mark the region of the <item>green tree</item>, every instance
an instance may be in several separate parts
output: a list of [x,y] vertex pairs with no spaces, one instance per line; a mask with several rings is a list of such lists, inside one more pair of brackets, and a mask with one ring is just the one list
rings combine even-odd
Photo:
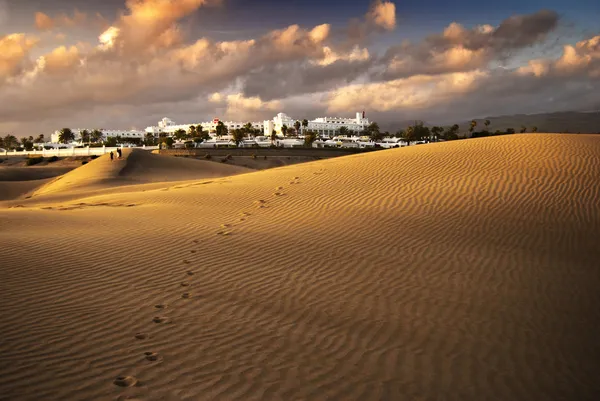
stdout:
[[411,142],[415,141],[415,139],[414,126],[410,126],[403,130],[402,133],[402,138],[406,143],[409,147]]
[[513,134],[515,133],[515,129],[513,128],[507,128],[506,130],[506,134]]
[[44,141],[44,134],[40,134],[34,141],[34,143],[38,144],[40,143],[44,143],[45,139]]
[[219,121],[216,127],[216,135],[219,139],[223,136],[227,135],[228,131],[228,129],[224,124],[222,121]]
[[537,133],[538,129],[537,126],[533,126],[531,130],[532,133]]
[[60,131],[59,136],[59,142],[65,144],[72,142],[75,138],[74,134],[70,128],[64,128]]
[[411,142],[419,141],[425,139],[428,140],[431,134],[429,128],[425,126],[422,121],[415,121],[414,125],[408,127],[405,132],[405,141],[409,146]]
[[382,138],[383,140],[383,135],[380,131],[379,125],[378,125],[375,121],[368,126],[366,130],[368,135],[372,141],[376,142],[381,140]]
[[13,150],[19,147],[19,141],[14,135],[8,134],[4,137],[2,147],[8,150]]
[[197,135],[196,126],[192,125],[190,125],[188,129],[187,136],[188,138],[192,138],[196,136]]
[[309,123],[307,119],[303,119],[302,121],[302,125],[304,128],[305,130],[308,127]]
[[294,126],[296,133],[296,135],[298,135],[300,131],[301,123],[300,121],[295,121]]
[[403,129],[401,129],[397,131],[395,135],[396,138],[404,138],[405,134],[405,130]]
[[185,130],[181,129],[179,129],[174,132],[174,138],[177,140],[184,140],[187,138],[187,134]]
[[84,129],[85,130],[82,130],[80,134],[82,143],[89,143],[91,139],[91,135],[89,131]]
[[439,126],[434,126],[431,128],[431,132],[434,136],[436,141],[439,139],[443,131],[443,128]]
[[488,132],[488,128],[491,123],[489,119],[486,119],[484,122],[485,128],[486,126],[485,131]]
[[253,126],[251,122],[247,122],[244,126],[243,128],[245,133],[247,136],[256,134]]
[[525,126],[522,126],[520,132],[521,133],[525,133],[527,129]]
[[234,129],[232,132],[233,139],[236,144],[236,146],[240,146],[238,145],[243,142],[244,138],[246,137],[246,133],[244,129]]
[[33,138],[31,135],[29,138],[25,137],[21,138],[21,142],[22,146],[25,150],[29,151],[33,150]]
[[307,147],[312,147],[313,142],[317,139],[317,133],[313,131],[306,131],[304,137],[304,145]]
[[454,125],[448,128],[444,133],[444,139],[447,140],[457,140],[458,138],[459,126],[458,124],[454,124]]
[[281,131],[284,137],[288,136],[287,135],[288,129],[287,125],[284,124],[283,126],[282,124]]
[[341,126],[338,131],[340,136],[348,136],[349,131],[347,127],[343,126]]
[[104,142],[104,144],[108,147],[116,147],[118,143],[118,138],[116,137],[114,137],[110,136],[112,137],[107,137]]
[[273,129],[270,136],[271,141],[274,145],[274,141],[275,142],[277,138],[277,134],[276,130]]
[[476,120],[472,120],[470,124],[469,132],[472,133],[477,125],[477,124]]
[[154,135],[151,133],[146,133],[144,141],[144,144],[147,146],[155,146],[156,143]]
[[94,129],[91,134],[91,138],[92,142],[97,143],[101,142],[103,138],[103,134],[100,130],[96,129]]

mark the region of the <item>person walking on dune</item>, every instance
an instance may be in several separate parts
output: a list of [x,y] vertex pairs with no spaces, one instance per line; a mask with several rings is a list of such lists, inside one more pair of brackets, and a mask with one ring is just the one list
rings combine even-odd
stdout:
[[119,160],[121,157],[122,159],[122,152],[121,148],[117,148],[117,152]]
[[114,158],[114,155],[112,151],[110,153],[110,158],[112,162]]

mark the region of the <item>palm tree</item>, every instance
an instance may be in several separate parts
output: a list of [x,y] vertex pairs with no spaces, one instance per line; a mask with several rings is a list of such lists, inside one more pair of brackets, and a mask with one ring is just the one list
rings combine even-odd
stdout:
[[86,142],[88,142],[88,146],[90,141],[91,136],[89,132],[89,131],[84,129],[80,134],[81,138],[81,140],[82,144]]
[[245,129],[234,129],[232,132],[233,139],[235,142],[237,147],[240,143],[242,143],[246,135]]
[[59,142],[62,143],[66,144],[71,142],[75,139],[75,135],[74,134],[70,128],[64,128],[60,131],[59,136]]
[[145,145],[150,146],[154,146],[155,142],[155,138],[153,133],[148,132],[145,136]]
[[338,131],[340,136],[348,136],[349,131],[347,127],[343,126],[341,126]]
[[305,146],[310,147],[312,147],[313,142],[317,139],[317,134],[313,131],[307,131],[304,136],[304,142]]
[[277,138],[277,134],[276,130],[273,129],[271,133],[270,138],[273,145],[274,143]]
[[174,138],[177,140],[185,140],[187,136],[187,135],[186,131],[182,129],[179,129],[174,132]]
[[188,129],[188,137],[191,138],[195,137],[196,135],[196,126],[192,125],[190,125]]
[[410,143],[415,140],[414,135],[414,127],[412,126],[408,126],[407,129],[402,132],[403,136],[403,140],[406,142],[407,146],[410,146]]
[[94,129],[91,134],[91,136],[92,142],[97,143],[99,143],[103,138],[103,134],[100,130],[96,129]]
[[217,123],[216,130],[216,135],[219,139],[220,138],[228,133],[228,129],[227,128],[222,121],[220,121]]
[[439,126],[433,126],[431,129],[431,133],[434,135],[436,142],[438,138],[439,139],[440,134],[443,132],[443,128]]
[[40,134],[34,141],[34,143],[44,143],[44,134]]
[[308,127],[309,123],[307,119],[303,119],[302,122],[302,126],[305,130]]
[[288,129],[287,125],[284,124],[283,126],[282,124],[281,131],[284,137],[286,137],[288,130]]
[[531,130],[532,133],[537,133],[538,129],[537,126],[533,126]]
[[486,119],[484,122],[484,124],[486,128],[487,129],[485,129],[487,133],[488,129],[488,128],[491,123],[490,120]]
[[296,135],[298,135],[300,130],[301,124],[301,122],[299,121],[295,121],[294,126],[294,127],[296,131]]
[[245,133],[248,135],[249,135],[253,134],[254,130],[253,126],[251,122],[247,122],[244,126],[243,128]]
[[474,120],[472,120],[470,124],[469,132],[472,133],[477,125],[477,122]]
[[4,137],[3,142],[3,147],[7,149],[14,149],[18,147],[19,146],[19,142],[17,138],[13,135],[9,134]]

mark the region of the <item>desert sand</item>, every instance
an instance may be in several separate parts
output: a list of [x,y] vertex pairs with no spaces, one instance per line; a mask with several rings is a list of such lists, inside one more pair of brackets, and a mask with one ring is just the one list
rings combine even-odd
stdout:
[[113,165],[106,156],[32,189],[27,195],[1,203],[0,216],[0,339],[0,400],[464,400],[596,400],[600,391],[597,372],[600,352],[600,136],[526,134],[441,143],[355,155],[255,172],[217,163],[192,167],[193,160],[160,160],[135,152]]

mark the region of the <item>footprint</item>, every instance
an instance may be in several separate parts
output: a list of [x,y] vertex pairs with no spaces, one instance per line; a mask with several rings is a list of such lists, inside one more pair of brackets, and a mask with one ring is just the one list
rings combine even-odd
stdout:
[[220,228],[226,228],[231,227],[231,224],[222,224],[221,223]]
[[262,200],[257,200],[253,203],[258,204],[265,204],[266,202],[267,201],[260,199]]
[[189,299],[191,296],[191,294],[187,292],[185,293],[183,293],[181,297],[184,299]]
[[240,216],[249,216],[252,215],[248,212],[242,212],[241,211]]
[[231,232],[227,231],[220,231],[216,233],[218,234],[217,235],[227,236],[231,235]]
[[191,271],[187,271],[186,274],[190,276],[194,275],[194,272],[190,270]]
[[199,242],[199,240],[193,240],[193,243],[198,244]]
[[191,264],[191,262],[187,260],[183,260],[183,263],[186,264]]
[[190,250],[191,253],[195,253],[198,251],[194,250]]
[[160,323],[164,323],[168,322],[168,318],[163,316],[155,316],[152,321],[155,323],[159,324]]
[[135,334],[135,338],[139,340],[143,340],[149,338],[149,335],[146,333],[140,332]]
[[247,220],[244,218],[240,218],[239,221],[243,222],[243,221]]
[[118,376],[114,381],[113,383],[118,386],[123,387],[131,387],[136,385],[138,381],[135,377],[131,376]]
[[293,178],[295,179],[293,180],[297,180],[301,178],[297,176]]
[[274,193],[273,194],[273,195],[278,196],[282,196],[286,195],[280,192],[276,192]]
[[275,188],[276,191],[283,190],[283,187],[281,186],[279,186]]
[[179,284],[183,287],[185,287],[189,286],[189,283],[188,282],[182,282]]
[[156,304],[155,307],[157,309],[162,309],[166,308],[166,305],[162,304]]
[[144,354],[146,360],[154,362],[154,361],[158,361],[160,358],[160,357],[157,353],[151,352],[145,352]]

